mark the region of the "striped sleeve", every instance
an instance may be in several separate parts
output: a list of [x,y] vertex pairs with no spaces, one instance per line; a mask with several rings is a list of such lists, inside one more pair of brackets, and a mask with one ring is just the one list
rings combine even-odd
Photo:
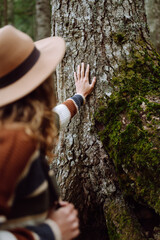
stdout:
[[60,128],[61,129],[68,125],[68,124],[73,116],[80,110],[81,106],[85,103],[85,99],[83,95],[79,94],[75,94],[74,96],[68,99],[64,102],[63,103],[56,106],[53,110],[57,115],[58,113],[59,118],[59,122]]
[[49,219],[47,219],[44,223],[40,224],[37,226],[28,226],[25,228],[18,228],[8,231],[0,230],[0,240],[62,240],[62,238],[61,233],[57,224],[53,221]]
[[0,240],[17,240],[17,239],[13,234],[8,231],[3,231],[2,229],[0,232]]

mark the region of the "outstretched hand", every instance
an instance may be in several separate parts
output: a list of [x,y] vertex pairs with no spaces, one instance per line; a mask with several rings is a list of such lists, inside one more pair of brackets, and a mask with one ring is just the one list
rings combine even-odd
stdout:
[[74,72],[74,76],[76,88],[76,92],[83,95],[85,98],[91,93],[94,88],[94,86],[96,82],[96,77],[94,77],[90,85],[89,80],[89,64],[87,65],[86,72],[84,68],[84,63],[82,63],[80,67],[80,65],[78,65],[77,70],[77,72]]

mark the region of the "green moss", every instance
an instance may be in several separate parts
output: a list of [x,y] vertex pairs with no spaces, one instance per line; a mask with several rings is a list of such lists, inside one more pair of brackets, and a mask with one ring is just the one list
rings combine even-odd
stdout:
[[126,240],[130,239],[135,240],[142,240],[146,239],[142,234],[141,228],[140,225],[137,220],[133,217],[128,208],[124,203],[124,202],[121,198],[118,202],[113,199],[112,201],[108,203],[108,202],[104,204],[104,210],[108,232],[109,238],[111,240]]
[[117,45],[121,45],[125,43],[127,40],[126,34],[122,32],[115,32],[117,33],[112,33],[112,36],[111,36],[114,41]]
[[117,233],[117,229],[112,220],[109,214],[107,214],[107,226],[109,238],[111,240],[121,240],[120,236],[121,235]]
[[159,162],[160,158],[159,144],[160,136],[159,131],[157,127],[160,123],[160,69],[160,57],[156,52],[140,40],[137,44],[136,49],[132,49],[130,56],[130,60],[122,62],[119,68],[119,72],[115,73],[112,82],[112,87],[115,88],[111,97],[106,100],[101,101],[100,105],[95,117],[96,128],[99,129],[99,136],[107,152],[114,163],[122,190],[127,196],[131,196],[137,201],[147,204],[160,214],[160,166]]

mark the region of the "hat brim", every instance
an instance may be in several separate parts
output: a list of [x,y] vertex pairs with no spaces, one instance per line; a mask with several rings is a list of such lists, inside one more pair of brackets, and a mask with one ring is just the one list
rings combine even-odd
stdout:
[[0,107],[1,107],[8,104],[13,102],[25,96],[34,90],[41,84],[45,81],[47,77],[51,75],[52,73],[56,68],[56,67],[61,61],[64,55],[65,51],[65,41],[60,37],[48,37],[50,38],[43,39],[38,41],[34,43],[36,47],[40,52],[40,56],[38,60],[32,68],[22,77],[15,82],[6,87],[0,89]]

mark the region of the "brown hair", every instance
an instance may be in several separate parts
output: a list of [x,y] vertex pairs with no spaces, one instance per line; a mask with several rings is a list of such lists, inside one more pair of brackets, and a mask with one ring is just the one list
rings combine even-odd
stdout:
[[51,76],[46,79],[46,81],[42,84],[35,90],[26,96],[21,99],[17,101],[0,108],[0,127],[9,126],[14,126],[14,125],[18,127],[23,126],[27,129],[30,130],[30,134],[40,143],[40,147],[43,152],[51,159],[53,150],[57,139],[57,129],[55,123],[54,113],[53,113],[52,109],[56,104],[56,99],[55,95],[53,82],[53,78]]

